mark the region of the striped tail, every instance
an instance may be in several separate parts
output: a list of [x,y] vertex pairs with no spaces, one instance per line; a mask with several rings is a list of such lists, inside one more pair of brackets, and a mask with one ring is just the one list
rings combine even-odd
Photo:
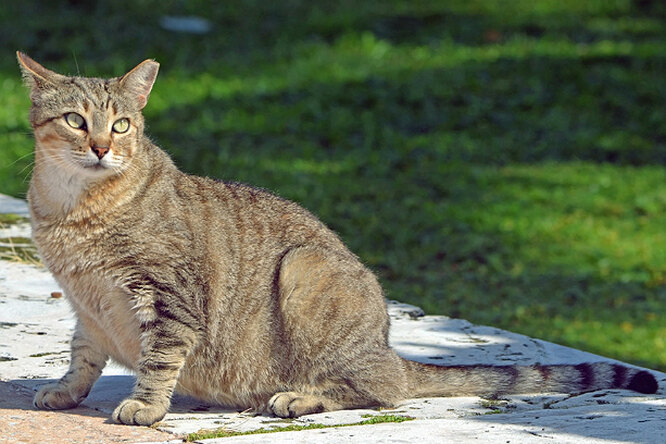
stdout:
[[657,392],[658,384],[654,376],[647,371],[607,362],[586,363],[575,365],[492,366],[484,365],[456,366],[440,366],[403,360],[408,372],[411,376],[411,395],[419,397],[456,396],[495,396],[507,394],[546,393],[567,393],[572,394],[612,388],[627,389],[646,394],[651,394]]

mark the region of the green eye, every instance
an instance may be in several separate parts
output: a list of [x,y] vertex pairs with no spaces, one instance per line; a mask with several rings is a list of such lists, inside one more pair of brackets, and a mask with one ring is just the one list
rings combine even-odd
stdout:
[[124,133],[128,131],[129,127],[129,121],[127,118],[123,118],[118,120],[113,124],[112,129],[114,132],[119,133]]
[[64,115],[65,119],[69,126],[76,129],[84,129],[86,124],[84,119],[81,115],[71,112],[73,113],[68,113]]

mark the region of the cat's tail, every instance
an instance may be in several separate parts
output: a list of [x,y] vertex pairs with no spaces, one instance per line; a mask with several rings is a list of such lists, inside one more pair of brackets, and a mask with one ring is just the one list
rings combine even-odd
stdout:
[[488,365],[453,366],[440,366],[404,360],[411,384],[410,396],[421,397],[458,396],[494,396],[506,394],[550,393],[579,393],[612,388],[627,389],[646,394],[656,393],[658,386],[655,377],[647,371],[607,362],[588,363],[573,365],[492,366]]

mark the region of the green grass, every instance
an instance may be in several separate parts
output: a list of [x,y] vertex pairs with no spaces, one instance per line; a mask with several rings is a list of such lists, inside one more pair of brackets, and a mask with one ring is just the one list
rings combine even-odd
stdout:
[[[388,297],[420,305],[428,312],[446,314],[504,328],[666,371],[666,102],[666,10],[660,1],[598,0],[311,1],[259,2],[143,1],[98,2],[95,6],[72,0],[64,6],[58,2],[10,2],[0,9],[0,37],[6,52],[0,63],[0,192],[23,197],[32,164],[27,92],[21,85],[12,50],[21,48],[54,70],[91,75],[119,75],[146,57],[156,57],[163,67],[146,111],[149,134],[188,172],[253,183],[297,201],[322,217],[381,278]],[[198,14],[214,21],[213,32],[203,36],[170,33],[158,27],[160,15]]]
[[0,228],[5,228],[2,226],[7,225],[25,223],[29,222],[29,218],[15,214],[7,213],[9,214],[0,213]]
[[42,357],[46,356],[55,355],[62,353],[63,352],[42,352],[44,353],[40,353],[29,355],[29,357]]
[[214,430],[207,430],[189,434],[186,438],[186,442],[191,442],[201,440],[237,436],[294,431],[301,431],[318,429],[335,428],[363,425],[370,425],[384,423],[399,423],[415,419],[407,416],[395,415],[367,415],[368,419],[358,422],[349,424],[331,425],[317,424],[279,426],[267,429],[265,428],[244,432],[238,432],[222,428]]

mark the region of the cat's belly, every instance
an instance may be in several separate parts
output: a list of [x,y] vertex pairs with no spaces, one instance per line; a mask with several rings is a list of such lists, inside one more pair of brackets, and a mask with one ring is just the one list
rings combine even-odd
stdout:
[[[199,348],[192,351],[186,361],[179,376],[176,391],[212,403],[233,407],[262,409],[267,401],[283,385],[274,370],[275,366],[266,350],[260,350],[256,345],[268,342],[255,337],[251,341],[254,345],[252,353],[235,348],[224,356]],[[136,371],[141,352],[141,333],[139,321],[140,314],[133,307],[127,294],[111,283],[98,276],[87,275],[75,277],[56,276],[76,312],[77,317],[87,336],[98,349],[129,369]]]
[[119,363],[135,371],[140,356],[141,340],[139,322],[132,308],[128,296],[119,288],[99,277],[87,275],[80,275],[73,278],[59,278],[58,281],[64,289],[88,338],[102,351]]
[[266,369],[258,368],[248,362],[247,365],[235,365],[231,368],[222,369],[223,363],[217,363],[210,366],[198,365],[196,360],[201,358],[194,357],[194,362],[185,365],[179,377],[176,391],[213,404],[242,409],[251,408],[258,410],[263,410],[271,396],[278,392],[282,385],[276,378],[269,376],[270,372]]

